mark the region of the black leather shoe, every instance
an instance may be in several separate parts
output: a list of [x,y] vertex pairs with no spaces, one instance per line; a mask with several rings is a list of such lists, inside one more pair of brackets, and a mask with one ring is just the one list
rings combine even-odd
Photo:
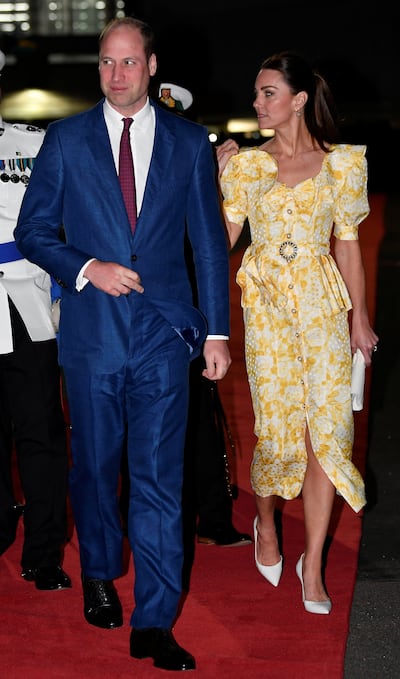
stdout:
[[25,505],[21,503],[17,502],[18,503],[14,504],[12,508],[14,513],[15,513],[15,518],[17,524],[19,519],[22,515],[23,515],[25,507]]
[[130,639],[130,656],[139,659],[153,657],[153,663],[155,667],[167,670],[176,671],[194,670],[196,666],[195,660],[193,656],[183,648],[179,646],[170,630],[161,628],[147,628],[143,629],[132,629]]
[[84,616],[88,623],[101,628],[107,629],[111,629],[123,626],[123,616],[121,603],[112,580],[105,580],[82,577],[82,582],[84,598]]
[[227,529],[214,531],[209,535],[198,535],[197,541],[201,544],[216,545],[227,547],[233,547],[251,544],[252,543],[252,539],[250,535],[245,533],[241,533],[232,526]]
[[34,569],[24,569],[21,574],[21,575],[25,580],[30,582],[34,581],[37,589],[42,590],[59,590],[69,588],[72,586],[70,577],[62,570],[61,566],[47,566],[45,567],[41,567]]

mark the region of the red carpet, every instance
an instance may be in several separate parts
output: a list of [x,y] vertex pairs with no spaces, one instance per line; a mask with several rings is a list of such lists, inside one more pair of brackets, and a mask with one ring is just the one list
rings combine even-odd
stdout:
[[[305,613],[301,601],[300,585],[293,569],[303,546],[302,500],[295,500],[282,505],[284,572],[278,589],[270,586],[255,569],[253,545],[237,548],[225,548],[201,545],[197,546],[190,591],[175,629],[177,640],[196,656],[198,670],[192,675],[202,679],[246,679],[248,675],[255,679],[341,679],[361,533],[361,516],[355,514],[337,497],[330,533],[332,541],[328,555],[326,579],[333,606],[331,616],[318,616]],[[41,592],[21,578],[19,564],[23,532],[20,524],[16,542],[0,559],[0,602],[2,617],[0,644],[1,677],[9,679],[117,679],[130,676],[142,679],[155,679],[169,674],[153,667],[151,660],[134,660],[129,657],[129,618],[131,610],[132,564],[129,560],[129,573],[116,582],[124,609],[125,625],[120,629],[108,631],[89,626],[83,619],[78,550],[75,534],[66,549],[64,567],[73,580],[73,589],[56,592]],[[233,480],[239,487],[239,496],[234,505],[235,527],[251,533],[255,509],[249,483],[249,467],[254,443],[252,411],[243,359],[243,333],[239,294],[234,278],[242,253],[232,255],[232,332],[231,347],[233,363],[229,374],[221,385],[220,391],[235,445],[235,455],[232,461]],[[374,316],[377,254],[383,231],[384,196],[371,196],[371,214],[361,228],[361,241],[366,263],[370,314]],[[356,417],[356,437],[354,459],[363,471],[367,443],[368,377],[366,406]]]

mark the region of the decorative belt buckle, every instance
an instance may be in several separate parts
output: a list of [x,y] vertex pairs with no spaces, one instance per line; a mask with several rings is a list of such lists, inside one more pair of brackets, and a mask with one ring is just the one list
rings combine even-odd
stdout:
[[297,244],[292,241],[288,240],[283,242],[282,242],[279,248],[279,253],[288,263],[295,259],[298,253],[298,248]]

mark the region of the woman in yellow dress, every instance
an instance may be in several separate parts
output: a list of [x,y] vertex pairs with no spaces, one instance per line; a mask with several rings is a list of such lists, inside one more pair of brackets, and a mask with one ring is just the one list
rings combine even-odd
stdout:
[[[246,364],[255,418],[256,445],[251,468],[251,480],[256,500],[257,515],[254,521],[255,559],[259,572],[277,587],[283,565],[274,524],[276,497],[291,499],[302,493],[305,525],[305,548],[296,565],[306,612],[328,614],[332,607],[322,579],[322,555],[336,490],[357,513],[366,504],[363,479],[351,460],[354,428],[351,395],[352,356],[359,348],[368,367],[379,338],[370,326],[366,304],[364,269],[358,239],[358,226],[368,214],[366,146],[340,144],[333,100],[327,83],[299,54],[284,52],[265,59],[256,78],[254,106],[260,129],[271,128],[275,135],[259,147],[240,149],[231,138],[216,149],[224,210],[231,247],[235,244],[247,218],[252,240],[244,254],[236,279],[241,289],[245,329]],[[330,253],[331,234],[334,238],[334,258]],[[352,309],[351,333],[347,312]]]

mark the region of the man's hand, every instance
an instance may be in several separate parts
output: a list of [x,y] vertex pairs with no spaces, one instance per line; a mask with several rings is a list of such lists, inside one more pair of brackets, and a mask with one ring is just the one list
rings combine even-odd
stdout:
[[113,296],[128,295],[133,290],[143,294],[144,289],[141,283],[139,274],[126,267],[113,262],[104,262],[95,260],[89,263],[85,270],[84,275],[95,287]]
[[202,372],[203,376],[211,380],[220,380],[225,376],[232,362],[229,351],[227,341],[223,339],[209,339],[205,341],[203,353],[205,359],[206,367]]

